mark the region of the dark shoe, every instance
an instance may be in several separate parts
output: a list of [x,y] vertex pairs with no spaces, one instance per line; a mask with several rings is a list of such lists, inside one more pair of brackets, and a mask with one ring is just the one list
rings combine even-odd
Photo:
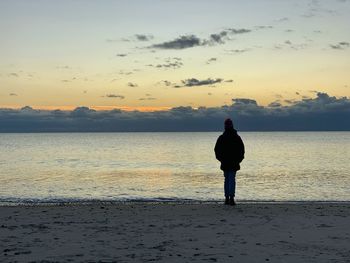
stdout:
[[225,203],[223,204],[228,205],[230,204],[229,201],[229,197],[226,197],[225,199]]
[[237,205],[236,204],[234,200],[234,197],[231,196],[229,200],[229,205],[233,206]]

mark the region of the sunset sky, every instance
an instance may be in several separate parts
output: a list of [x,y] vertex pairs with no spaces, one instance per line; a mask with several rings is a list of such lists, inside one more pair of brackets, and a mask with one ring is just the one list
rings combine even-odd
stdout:
[[166,0],[112,1],[67,0],[53,1],[4,0],[0,2],[0,108],[19,108],[28,105],[34,108],[49,109],[73,109],[79,105],[97,109],[110,109],[114,108],[148,110],[166,109],[181,106],[189,106],[196,108],[200,106],[215,107],[232,104],[232,98],[247,98],[255,100],[261,105],[268,106],[271,102],[286,105],[291,101],[314,97],[317,91],[324,92],[337,97],[350,96],[350,1],[345,0],[321,1],[300,0],[294,1],[261,0],[244,1]]

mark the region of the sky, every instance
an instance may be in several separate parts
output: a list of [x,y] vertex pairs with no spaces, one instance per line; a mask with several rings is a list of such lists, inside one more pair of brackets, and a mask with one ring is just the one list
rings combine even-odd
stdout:
[[[349,112],[350,79],[350,0],[297,0],[293,1],[261,0],[244,1],[178,0],[93,1],[89,0],[59,1],[33,0],[0,0],[0,117],[9,111],[18,113],[38,110],[51,115],[53,110],[70,111],[85,109],[105,112],[114,110],[148,112],[161,112],[171,115],[173,109],[188,109],[197,113],[203,108],[226,112],[219,117],[230,116],[226,109],[239,104],[246,104],[250,107],[254,104],[265,112],[292,112],[295,107],[323,102],[347,105],[341,110]],[[321,109],[330,109],[326,104]]]

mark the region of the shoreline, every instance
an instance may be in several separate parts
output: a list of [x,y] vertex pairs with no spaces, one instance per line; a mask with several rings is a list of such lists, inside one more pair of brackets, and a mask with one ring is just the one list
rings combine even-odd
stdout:
[[240,203],[236,206],[227,206],[220,203],[149,203],[144,202],[124,203],[119,202],[114,204],[98,203],[87,205],[31,206],[16,206],[0,207],[0,245],[2,249],[0,256],[0,262],[23,262],[34,261],[57,262],[94,262],[98,261],[117,262],[145,262],[149,261],[168,262],[267,262],[349,262],[350,254],[348,247],[350,240],[349,220],[350,216],[350,202],[342,203],[307,202],[290,204],[282,203]]
[[[219,205],[223,203],[223,200],[114,200],[110,201],[102,200],[93,200],[89,201],[81,200],[75,201],[27,201],[23,202],[13,201],[0,201],[0,207],[32,207],[41,206],[45,207],[66,206],[83,206],[106,205],[124,205],[131,204],[129,205],[142,204],[168,204],[191,205],[204,205],[217,204]],[[241,200],[237,199],[237,206],[242,205],[266,204],[271,205],[308,205],[319,204],[350,205],[350,201],[328,200],[290,200],[286,201],[266,200]]]

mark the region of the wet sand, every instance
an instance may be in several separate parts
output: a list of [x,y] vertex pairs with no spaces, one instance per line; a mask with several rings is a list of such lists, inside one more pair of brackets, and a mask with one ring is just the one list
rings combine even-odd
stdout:
[[95,203],[95,204],[55,206],[30,206],[0,207],[0,262],[26,262],[30,261],[59,262],[141,262],[157,261],[162,262],[350,262],[350,203],[243,203],[233,207],[215,203],[119,203],[109,204]]

